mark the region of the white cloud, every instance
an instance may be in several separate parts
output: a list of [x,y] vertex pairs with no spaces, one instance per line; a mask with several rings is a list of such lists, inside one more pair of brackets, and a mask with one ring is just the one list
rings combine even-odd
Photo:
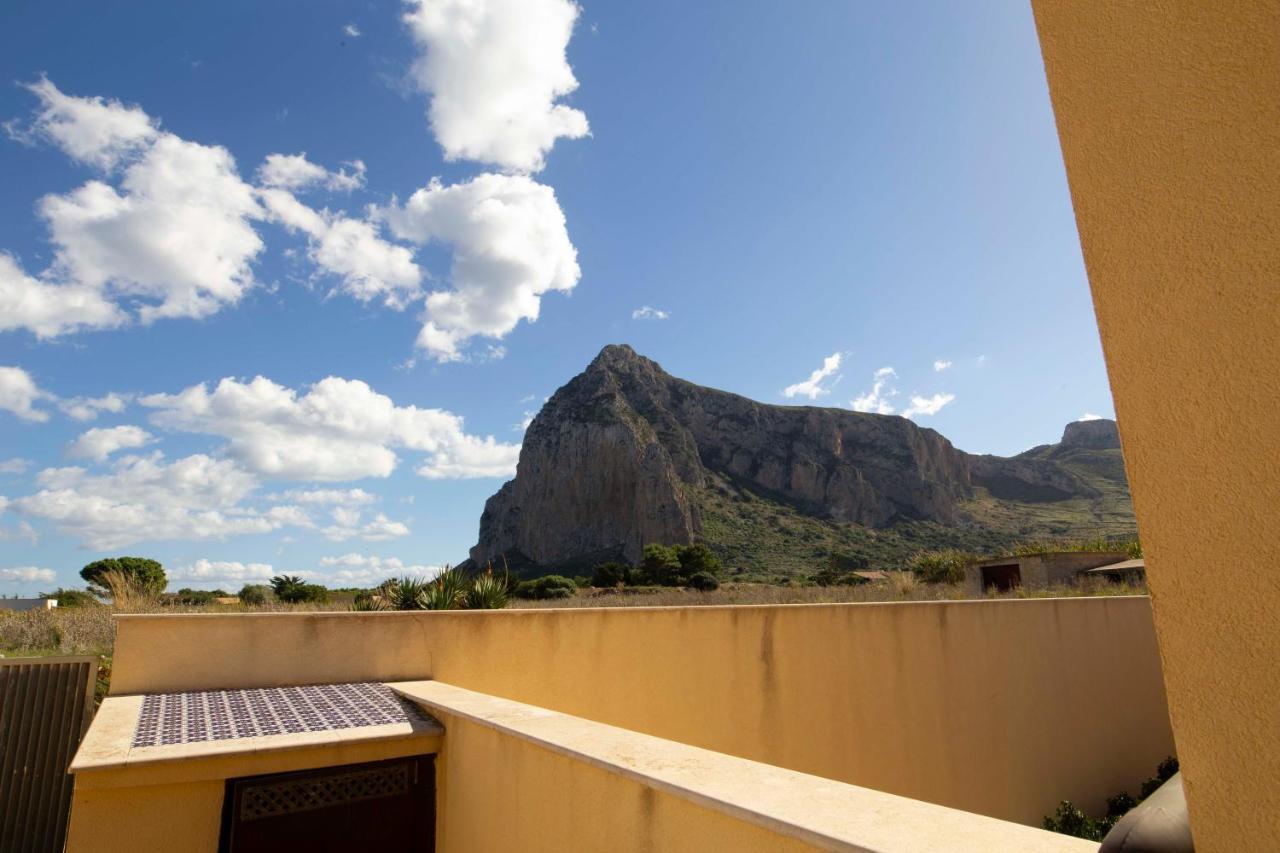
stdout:
[[127,315],[105,297],[98,288],[76,284],[56,284],[31,277],[24,272],[14,257],[0,250],[0,332],[25,328],[41,339],[50,338],[83,329],[116,327],[127,321]]
[[953,366],[953,362],[949,360],[943,360],[939,359],[934,361],[933,366],[935,372],[942,372],[949,369]]
[[135,153],[152,142],[158,134],[156,124],[139,106],[128,107],[115,100],[105,100],[100,97],[83,98],[64,95],[49,79],[43,78],[25,87],[40,99],[40,107],[28,129],[9,128],[11,133],[21,139],[42,138],[55,144],[74,160],[105,170],[115,167],[122,159]]
[[112,453],[122,449],[131,449],[143,447],[155,441],[155,437],[139,427],[130,425],[110,428],[96,428],[88,430],[69,446],[67,452],[69,457],[90,459],[102,462]]
[[889,385],[890,380],[896,379],[897,375],[893,368],[885,367],[876,371],[873,377],[873,386],[870,390],[852,401],[852,407],[858,412],[872,412],[886,415],[894,413],[895,409],[889,399],[899,393]]
[[310,505],[362,506],[377,502],[377,496],[359,488],[344,490],[333,489],[323,490],[291,490],[278,494],[269,495],[268,497],[275,500],[286,500],[294,503]]
[[432,578],[439,574],[443,567],[434,565],[406,564],[399,558],[384,558],[354,552],[339,556],[321,558],[320,566],[335,569],[329,576],[335,586],[348,585],[352,586],[377,584],[389,578],[406,576]]
[[508,171],[531,173],[542,169],[546,155],[559,137],[578,138],[590,133],[585,113],[555,101],[578,88],[565,54],[580,8],[570,0],[409,0],[405,20],[415,40],[425,52],[414,65],[414,76],[419,88],[430,96],[429,117],[431,127],[448,160],[467,159],[494,164]]
[[100,412],[121,413],[132,396],[111,392],[99,398],[76,397],[59,401],[58,408],[71,418],[78,421],[87,421],[96,419]]
[[118,297],[149,300],[138,311],[144,324],[160,318],[204,317],[238,301],[253,281],[250,264],[264,246],[248,220],[262,216],[252,188],[239,178],[233,158],[224,148],[197,144],[163,133],[140,158],[124,171],[120,191],[100,181],[91,181],[65,195],[46,195],[39,205],[56,247],[53,275],[86,287],[108,290]]
[[462,359],[461,345],[472,336],[481,335],[496,339],[504,337],[522,320],[536,321],[542,296],[550,291],[572,291],[580,276],[576,250],[569,239],[563,214],[552,189],[523,176],[484,174],[464,183],[444,187],[437,179],[413,194],[403,206],[394,205],[379,212],[396,236],[422,245],[435,240],[452,245],[451,290],[433,292],[427,297],[424,323],[416,344],[441,362]]
[[[23,458],[16,457],[4,460],[0,460],[0,474],[5,475],[18,475],[24,473],[32,464],[30,460]],[[0,512],[3,512],[4,506],[3,499],[0,499]]]
[[127,304],[143,323],[170,317],[205,317],[237,301],[253,283],[251,264],[263,247],[250,221],[263,215],[251,187],[240,179],[233,159],[224,147],[200,145],[163,131],[142,110],[99,98],[68,96],[45,78],[29,87],[42,100],[30,128],[20,131],[21,138],[49,140],[73,158],[114,177],[120,168],[117,185],[94,179],[67,193],[46,195],[37,205],[54,245],[54,262],[38,279],[25,274],[11,255],[0,261],[0,329],[27,328],[39,337],[52,337],[79,329],[120,326],[130,319],[121,306]]
[[344,164],[352,168],[351,173],[343,169],[333,172],[308,160],[305,152],[292,155],[273,153],[268,155],[257,171],[259,183],[266,187],[290,190],[299,190],[321,187],[336,191],[348,192],[364,187],[366,167],[362,161],[354,160]]
[[386,515],[379,513],[371,521],[363,522],[361,510],[345,507],[336,507],[330,512],[335,523],[321,529],[321,533],[332,541],[344,541],[356,537],[369,542],[384,541],[405,536],[410,533],[408,526],[402,522],[390,520]]
[[357,38],[361,37],[362,33],[355,23],[348,23],[343,28],[344,34],[352,38]]
[[9,583],[54,583],[56,579],[56,573],[50,569],[26,566],[13,568],[0,568],[0,582]]
[[1103,416],[1091,413],[1085,413],[1082,417],[1077,420],[1080,422],[1084,422],[1103,419]]
[[831,387],[822,385],[824,381],[835,375],[835,382],[840,379],[836,374],[842,362],[843,354],[838,352],[825,358],[822,366],[811,373],[808,379],[791,385],[783,390],[783,395],[788,398],[803,396],[811,400],[830,393]]
[[22,419],[35,422],[43,422],[49,419],[48,413],[34,408],[35,404],[45,400],[52,399],[52,395],[40,389],[30,375],[20,367],[0,366],[0,410],[8,411]]
[[421,273],[409,249],[381,239],[377,224],[307,207],[284,189],[268,189],[261,192],[261,197],[272,218],[291,231],[301,231],[308,236],[308,257],[319,267],[341,278],[340,289],[364,303],[380,297],[387,306],[399,310],[421,297]]
[[271,564],[261,563],[244,563],[237,561],[211,561],[207,559],[199,559],[193,563],[167,571],[171,580],[188,580],[202,583],[225,582],[240,584],[265,581],[271,578],[275,573]]
[[920,415],[933,416],[944,407],[956,399],[954,394],[946,393],[937,393],[927,398],[917,395],[912,395],[910,399],[910,406],[903,411],[903,416],[909,418]]
[[141,541],[222,538],[232,535],[268,532],[287,525],[312,526],[309,518],[296,507],[278,506],[261,511],[242,504],[256,487],[255,477],[230,460],[216,460],[201,453],[167,462],[160,452],[144,456],[125,456],[116,461],[108,474],[94,475],[79,467],[49,468],[36,475],[39,493],[11,500],[11,506],[24,515],[53,521],[64,533],[77,537],[94,550],[118,548]]
[[632,311],[632,319],[637,320],[664,320],[669,319],[669,312],[646,305]]
[[431,478],[510,476],[514,471],[520,446],[466,434],[462,418],[444,410],[397,405],[387,396],[377,393],[362,381],[327,377],[300,394],[260,376],[247,383],[225,378],[211,392],[201,383],[174,395],[158,394],[143,398],[141,404],[156,410],[151,420],[158,426],[227,438],[229,455],[254,472],[280,478],[313,481],[337,481],[389,476],[399,461],[393,448],[403,448],[428,454],[418,473]]

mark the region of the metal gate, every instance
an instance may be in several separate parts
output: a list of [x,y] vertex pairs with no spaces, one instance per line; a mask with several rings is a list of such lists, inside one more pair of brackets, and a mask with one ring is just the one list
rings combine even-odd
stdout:
[[98,659],[91,656],[31,658],[0,658],[0,853],[57,853],[64,848],[74,778],[66,771],[91,721]]

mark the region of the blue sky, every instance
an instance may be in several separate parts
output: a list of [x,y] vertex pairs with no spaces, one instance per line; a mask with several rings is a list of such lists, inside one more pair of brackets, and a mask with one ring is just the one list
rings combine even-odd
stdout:
[[79,566],[96,557],[128,553],[161,558],[178,585],[235,587],[277,571],[307,572],[330,584],[359,584],[464,558],[485,500],[512,471],[525,419],[608,343],[628,342],[678,376],[766,401],[906,413],[970,451],[1009,454],[1058,438],[1066,421],[1112,410],[1031,14],[1025,3],[914,4],[788,3],[568,3],[564,0],[487,0],[465,12],[452,1],[181,4],[7,3],[0,25],[0,465],[0,594],[75,583]]

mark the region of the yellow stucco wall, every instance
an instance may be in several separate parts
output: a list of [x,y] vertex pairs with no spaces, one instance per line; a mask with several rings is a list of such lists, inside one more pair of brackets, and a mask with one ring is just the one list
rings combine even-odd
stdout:
[[76,775],[65,853],[214,853],[218,848],[226,779],[374,761],[437,751],[441,739],[398,739],[381,741],[332,743],[293,749],[261,749],[199,758],[130,764],[119,768],[84,771]]
[[814,850],[809,844],[645,786],[633,780],[462,719],[446,716],[447,739],[438,759],[437,849],[451,853],[606,851],[614,853],[658,853],[662,851],[737,851],[758,853]]
[[1097,809],[1106,795],[1137,786],[1172,749],[1148,600],[1140,598],[701,608],[633,608],[483,612],[126,616],[119,624],[112,689],[115,693],[368,679],[395,681],[428,678],[759,761],[992,816],[1035,824],[1064,797]]
[[1129,3],[1034,1],[1037,25],[1113,393],[1153,600],[1171,711],[1198,850],[1275,850],[1280,842],[1280,542],[1274,533],[1280,506],[1280,4],[1270,1]]

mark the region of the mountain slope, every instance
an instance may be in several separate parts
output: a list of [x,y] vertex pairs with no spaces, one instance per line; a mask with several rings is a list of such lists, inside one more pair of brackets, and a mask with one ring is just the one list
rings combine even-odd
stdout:
[[921,547],[959,546],[986,550],[1031,537],[1133,533],[1133,521],[1114,422],[1094,421],[1068,425],[1063,441],[1008,458],[965,454],[936,432],[904,418],[825,408],[768,405],[677,379],[626,346],[609,346],[580,374],[554,394],[527,430],[516,476],[487,501],[471,560],[481,563],[502,557],[523,570],[582,570],[603,559],[637,560],[644,543],[705,541],[731,564],[753,575],[811,570],[815,562],[831,557],[864,557],[878,564],[896,564]]

